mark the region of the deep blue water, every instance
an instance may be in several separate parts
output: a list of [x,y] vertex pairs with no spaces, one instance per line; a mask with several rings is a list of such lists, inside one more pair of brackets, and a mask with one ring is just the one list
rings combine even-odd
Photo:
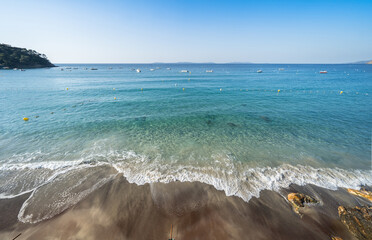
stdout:
[[[33,189],[46,181],[51,181],[63,171],[85,166],[111,165],[133,182],[142,183],[156,181],[200,181],[215,185],[219,189],[249,199],[251,195],[257,195],[261,189],[285,186],[292,182],[301,184],[310,183],[332,187],[371,183],[372,65],[329,65],[185,64],[65,65],[56,68],[21,71],[0,70],[0,80],[2,84],[0,91],[0,167],[2,171],[0,178],[13,180],[0,184],[0,194],[6,196]],[[328,74],[319,74],[320,70],[327,70]],[[23,184],[19,181],[21,171]],[[140,68],[140,74],[133,70]],[[34,171],[38,171],[37,180]],[[188,74],[180,71],[189,70]],[[29,121],[22,121],[27,116]]]

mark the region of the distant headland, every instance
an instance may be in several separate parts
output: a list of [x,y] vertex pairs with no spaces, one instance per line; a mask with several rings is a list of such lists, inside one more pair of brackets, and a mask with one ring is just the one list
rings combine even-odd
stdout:
[[31,50],[23,48],[13,47],[9,45],[5,44],[0,44],[0,69],[12,69],[16,68],[21,69],[38,68],[42,68],[55,67],[55,65],[50,62],[44,54],[39,53],[34,50]]

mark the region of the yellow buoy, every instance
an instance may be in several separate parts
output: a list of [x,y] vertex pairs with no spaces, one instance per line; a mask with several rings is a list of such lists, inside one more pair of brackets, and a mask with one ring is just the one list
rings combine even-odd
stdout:
[[66,88],[67,91],[69,88]]
[[344,91],[340,91],[340,94],[344,93],[342,92]]
[[279,89],[277,90],[278,94],[281,90]]
[[116,97],[114,97],[114,100],[116,100]]
[[112,89],[115,90],[115,88]]
[[24,121],[28,121],[30,119],[26,117],[23,118]]
[[183,88],[183,92],[185,89],[186,88]]

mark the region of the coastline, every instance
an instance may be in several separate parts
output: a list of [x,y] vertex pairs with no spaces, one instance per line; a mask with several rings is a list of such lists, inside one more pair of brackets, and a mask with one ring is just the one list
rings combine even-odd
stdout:
[[[349,194],[345,189],[331,190],[311,185],[300,186],[294,185],[279,191],[263,190],[258,198],[253,197],[248,203],[236,196],[226,196],[223,191],[216,190],[213,186],[198,182],[183,182],[157,183],[138,185],[128,182],[121,174],[86,196],[83,200],[61,213],[52,218],[35,224],[23,223],[16,219],[24,201],[29,197],[30,193],[13,198],[0,200],[0,239],[12,239],[21,233],[18,239],[82,239],[168,239],[170,227],[173,223],[173,236],[177,239],[323,239],[330,239],[335,236],[345,239],[355,239],[338,217],[338,206],[354,207],[359,206],[372,206],[371,202],[366,199]],[[307,205],[301,211],[301,215],[294,212],[290,203],[286,198],[287,194],[293,192],[300,192],[316,198],[320,203]]]

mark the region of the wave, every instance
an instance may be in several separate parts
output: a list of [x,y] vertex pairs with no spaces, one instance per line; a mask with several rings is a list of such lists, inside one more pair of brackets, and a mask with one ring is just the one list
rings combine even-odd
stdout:
[[166,162],[160,157],[151,158],[128,151],[121,152],[115,151],[111,151],[100,154],[90,154],[73,161],[46,161],[38,162],[26,161],[22,163],[18,161],[9,161],[0,165],[0,198],[12,198],[27,192],[31,192],[30,196],[24,203],[17,218],[23,222],[35,223],[52,217],[72,206],[119,174],[123,175],[129,182],[141,185],[148,183],[158,182],[167,183],[175,181],[186,182],[202,182],[213,186],[219,190],[223,190],[227,196],[237,196],[248,202],[253,197],[258,197],[262,190],[269,190],[278,191],[292,184],[304,185],[311,184],[334,190],[340,187],[351,188],[357,188],[363,185],[372,185],[372,170],[347,170],[339,168],[316,168],[308,166],[283,164],[275,167],[252,167],[248,164],[236,160],[228,154],[217,154],[212,156],[212,161],[206,162]]

